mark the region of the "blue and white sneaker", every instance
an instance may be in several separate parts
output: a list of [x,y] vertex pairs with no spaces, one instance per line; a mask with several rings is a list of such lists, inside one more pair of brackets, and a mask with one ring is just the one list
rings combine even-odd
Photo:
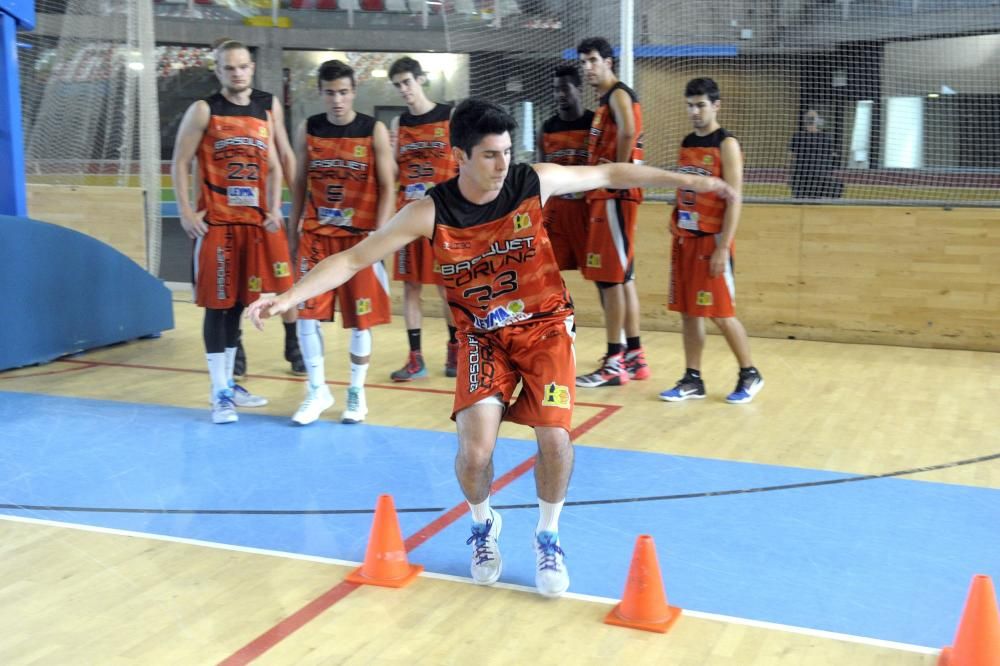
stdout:
[[739,377],[735,388],[733,392],[727,396],[726,401],[732,404],[742,404],[751,402],[756,394],[764,387],[764,381],[758,370],[754,367],[744,369],[740,369]]
[[675,402],[694,399],[704,399],[706,396],[705,386],[703,380],[699,377],[694,377],[690,373],[686,373],[676,384],[673,388],[664,391],[659,394],[660,399],[669,402]]
[[547,531],[536,533],[534,546],[536,555],[536,587],[539,593],[547,597],[559,597],[568,589],[570,582],[568,572],[564,563],[565,552],[559,547],[558,533]]
[[480,585],[492,585],[498,580],[502,572],[502,561],[499,548],[499,537],[502,526],[502,521],[499,514],[491,510],[492,518],[483,523],[472,523],[472,534],[466,543],[473,546],[471,565],[471,575],[474,582]]
[[232,390],[228,389],[218,392],[212,404],[212,419],[214,424],[223,424],[237,422],[238,416]]
[[233,401],[237,407],[255,408],[264,406],[268,404],[268,400],[264,397],[253,394],[245,388],[234,382],[230,382],[230,388],[233,394]]

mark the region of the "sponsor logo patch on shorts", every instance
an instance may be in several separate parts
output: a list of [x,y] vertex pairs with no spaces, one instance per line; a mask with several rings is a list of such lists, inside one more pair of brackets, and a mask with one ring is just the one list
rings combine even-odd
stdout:
[[713,296],[712,292],[706,291],[698,291],[696,301],[699,306],[709,306],[713,305]]
[[571,407],[570,393],[568,387],[564,385],[559,385],[554,383],[546,384],[542,401],[542,407],[557,407],[567,409]]
[[248,290],[252,292],[261,292],[262,288],[262,279],[258,276],[250,276],[248,279]]
[[290,268],[288,262],[273,262],[273,273],[275,277],[288,277],[290,274]]
[[602,264],[601,261],[601,255],[598,253],[587,253],[586,263],[587,267],[592,268],[600,268]]
[[371,298],[361,298],[356,300],[355,307],[357,315],[365,315],[371,313],[372,309]]

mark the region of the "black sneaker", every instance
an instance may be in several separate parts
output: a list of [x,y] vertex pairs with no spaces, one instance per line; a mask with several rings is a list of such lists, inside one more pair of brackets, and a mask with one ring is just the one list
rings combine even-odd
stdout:
[[764,387],[764,381],[760,373],[754,368],[741,369],[736,386],[733,392],[727,396],[726,401],[731,404],[742,404],[751,402],[756,394]]
[[242,337],[240,332],[237,345],[234,363],[233,375],[235,380],[244,380],[247,372],[247,360],[244,348],[242,342]]
[[306,375],[307,373],[303,358],[297,339],[293,339],[286,342],[284,354],[284,359],[290,363],[290,371],[293,375],[302,376]]
[[660,399],[669,402],[674,402],[695,399],[704,399],[706,395],[704,383],[701,378],[694,377],[686,373],[676,384],[673,388],[664,391],[659,394]]

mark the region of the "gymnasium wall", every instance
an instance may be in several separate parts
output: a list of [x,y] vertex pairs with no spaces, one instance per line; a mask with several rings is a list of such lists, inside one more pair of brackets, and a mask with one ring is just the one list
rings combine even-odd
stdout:
[[[887,207],[747,204],[737,236],[735,259],[737,314],[753,336],[995,351],[1000,351],[1000,209],[956,209]],[[643,329],[679,331],[680,316],[666,310],[669,259],[668,204],[646,203],[641,206],[637,245],[637,270]],[[565,272],[581,325],[604,325],[595,288],[576,273]]]

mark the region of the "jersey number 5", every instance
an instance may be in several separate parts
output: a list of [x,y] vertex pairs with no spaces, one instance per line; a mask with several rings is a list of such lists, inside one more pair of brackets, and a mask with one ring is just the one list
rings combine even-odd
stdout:
[[340,184],[331,184],[326,187],[326,198],[329,203],[337,203],[344,200],[344,185]]

